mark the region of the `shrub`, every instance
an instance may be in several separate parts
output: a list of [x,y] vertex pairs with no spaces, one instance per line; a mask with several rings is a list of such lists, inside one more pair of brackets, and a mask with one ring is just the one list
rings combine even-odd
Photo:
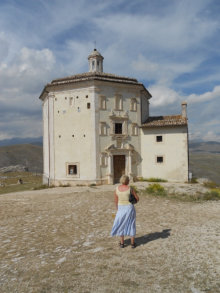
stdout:
[[195,177],[191,179],[190,183],[194,183],[192,184],[198,183],[197,177],[196,179]]
[[43,185],[37,186],[33,188],[33,190],[37,190],[46,189],[50,188],[48,185],[44,184]]
[[140,177],[139,176],[138,181],[145,182],[167,182],[167,180],[159,178],[153,178],[155,177],[147,178]]
[[146,192],[150,194],[164,196],[168,195],[167,194],[166,189],[165,191],[164,187],[157,183],[153,184],[151,184],[146,188]]
[[220,200],[220,189],[211,189],[211,191],[206,193],[204,196],[204,199],[207,200]]
[[146,181],[151,182],[167,182],[167,180],[159,178],[152,178],[154,177],[146,179]]
[[212,188],[212,189],[217,187],[217,184],[213,181],[207,181],[203,183],[204,186],[208,188]]
[[68,183],[62,184],[63,183],[59,184],[59,187],[70,187],[72,186]]

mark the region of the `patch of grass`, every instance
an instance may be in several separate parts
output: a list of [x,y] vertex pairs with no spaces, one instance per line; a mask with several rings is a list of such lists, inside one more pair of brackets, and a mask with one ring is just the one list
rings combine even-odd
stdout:
[[[1,194],[24,191],[28,190],[32,190],[42,185],[42,176],[43,175],[29,172],[10,172],[8,173],[0,173],[0,184],[1,182],[0,190],[0,194]],[[21,178],[23,182],[23,184],[18,184],[18,179]]]
[[211,189],[211,191],[210,191],[206,193],[205,192],[204,199],[205,200],[220,200],[220,189]]
[[45,184],[43,184],[38,186],[37,186],[32,189],[34,190],[36,190],[47,189],[51,187]]
[[217,182],[211,181],[207,181],[203,183],[204,186],[208,188],[212,188],[212,189],[217,187],[219,186],[215,183]]
[[167,180],[159,178],[153,178],[155,177],[147,178],[140,177],[139,176],[138,181],[143,182],[167,182]]
[[157,183],[153,184],[151,184],[144,190],[148,193],[152,195],[165,196],[167,195],[167,192],[164,187]]
[[23,191],[32,190],[39,185],[36,183],[28,183],[26,184],[20,184],[10,185],[2,187],[0,187],[0,194],[5,194],[10,193]]
[[198,181],[197,178],[192,178],[190,182],[191,183],[195,184],[199,182]]
[[59,184],[59,187],[68,187],[72,186],[68,183],[66,184]]
[[93,183],[88,186],[90,187],[95,187],[96,185],[97,184]]

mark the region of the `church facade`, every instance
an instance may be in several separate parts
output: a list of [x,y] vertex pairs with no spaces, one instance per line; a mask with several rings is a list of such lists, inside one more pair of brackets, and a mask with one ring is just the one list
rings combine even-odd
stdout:
[[182,103],[182,112],[178,115],[151,117],[149,113],[151,95],[142,83],[139,83],[136,79],[116,75],[103,72],[103,56],[95,49],[88,57],[89,65],[89,72],[54,80],[45,86],[41,94],[43,117],[43,152],[44,160],[43,183],[51,185],[59,185],[68,184],[72,185],[83,184],[113,184],[118,182],[122,174],[127,174],[132,181],[140,177],[147,178],[153,177],[180,182],[188,181],[188,131],[186,109],[186,103]]

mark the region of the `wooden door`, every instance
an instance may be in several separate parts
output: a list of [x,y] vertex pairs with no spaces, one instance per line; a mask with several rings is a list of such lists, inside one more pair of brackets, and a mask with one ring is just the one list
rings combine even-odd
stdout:
[[119,183],[120,177],[125,174],[125,155],[114,155],[113,157],[114,173],[114,183]]

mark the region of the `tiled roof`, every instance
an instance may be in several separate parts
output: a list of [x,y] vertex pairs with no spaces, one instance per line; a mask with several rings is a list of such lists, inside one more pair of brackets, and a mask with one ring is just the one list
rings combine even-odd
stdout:
[[116,75],[108,73],[100,72],[85,72],[87,73],[77,74],[75,75],[62,78],[56,79],[46,85],[39,98],[43,100],[45,91],[49,91],[51,87],[56,86],[64,85],[81,82],[86,81],[98,80],[103,81],[121,83],[126,84],[137,85],[143,87],[143,90],[145,90],[151,98],[151,94],[148,91],[143,84],[138,82],[137,80],[138,79],[121,76]]
[[186,126],[187,124],[187,118],[182,117],[182,115],[171,115],[169,116],[154,116],[150,117],[143,123],[141,127],[148,128],[158,127],[173,126],[171,127],[180,126]]
[[87,73],[77,74],[72,76],[56,79],[51,82],[51,85],[67,83],[74,82],[82,81],[87,80],[103,80],[112,81],[129,83],[136,84],[141,84],[139,83],[138,83],[137,79],[121,76],[116,75],[108,73],[100,72],[85,72]]

